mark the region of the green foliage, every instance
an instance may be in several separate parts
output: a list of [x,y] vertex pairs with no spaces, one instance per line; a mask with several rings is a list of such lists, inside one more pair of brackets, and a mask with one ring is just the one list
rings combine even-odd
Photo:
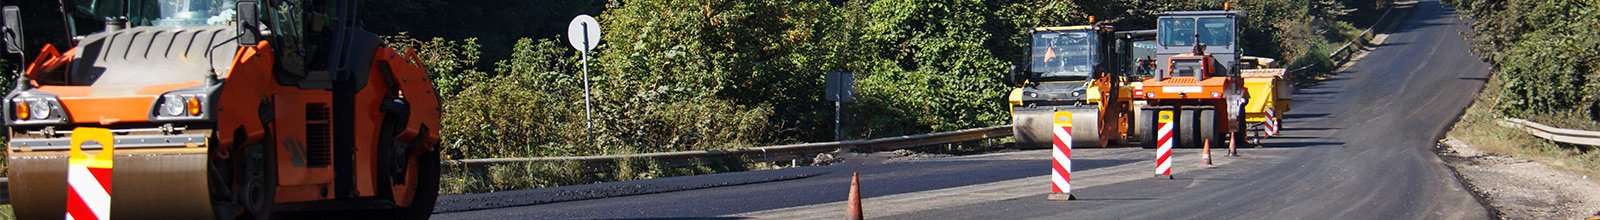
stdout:
[[[1501,102],[1502,110],[1513,115],[1520,115],[1524,113],[1551,113],[1574,110],[1594,101],[1596,90],[1595,81],[1600,72],[1600,51],[1595,50],[1600,43],[1596,37],[1600,32],[1582,31],[1578,34],[1552,33],[1542,31],[1526,35],[1506,53],[1501,61],[1499,76],[1505,83],[1504,91],[1506,99]],[[1573,30],[1561,30],[1565,32]]]
[[[584,102],[582,56],[567,46],[564,36],[524,38],[504,47],[493,46],[506,36],[485,36],[456,41],[439,39],[417,40],[405,34],[389,39],[393,46],[417,49],[446,99],[444,120],[445,156],[453,158],[602,155],[691,150],[708,150],[832,139],[833,103],[821,99],[825,72],[837,70],[856,73],[857,99],[845,107],[846,138],[854,139],[944,131],[1004,124],[1009,118],[1003,99],[1008,87],[1002,80],[1010,64],[1024,60],[1028,34],[1034,27],[1084,25],[1091,15],[1125,30],[1153,28],[1154,12],[1174,10],[1219,10],[1223,1],[1136,1],[1112,0],[1048,1],[1012,0],[873,0],[830,2],[795,0],[642,0],[610,3],[597,17],[605,31],[599,48],[587,54],[594,120],[591,145]],[[1310,5],[1288,0],[1254,0],[1234,5],[1245,12],[1241,26],[1244,46],[1252,55],[1288,58],[1302,64],[1332,68],[1326,56],[1327,44],[1353,27],[1336,19],[1344,12],[1338,1],[1322,0]],[[567,174],[575,165],[511,165],[491,167],[445,178],[446,192],[473,192],[738,170],[748,167],[710,164],[686,169],[668,169],[648,161],[621,161],[602,174]],[[457,3],[422,1],[415,4],[449,7]],[[504,59],[487,54],[505,53]]]
[[[1066,1],[898,0],[852,1],[833,6],[823,2],[784,0],[739,1],[703,0],[699,1],[634,1],[612,4],[599,18],[607,31],[600,48],[590,54],[596,138],[597,147],[588,147],[581,112],[581,87],[576,54],[555,39],[517,41],[508,59],[495,62],[495,72],[484,74],[472,69],[480,52],[475,41],[401,41],[424,49],[424,59],[446,94],[460,94],[447,105],[450,145],[460,149],[460,156],[505,155],[566,155],[696,149],[715,149],[782,142],[822,140],[829,136],[831,104],[819,99],[823,73],[831,69],[858,73],[858,101],[848,106],[853,138],[941,131],[1000,124],[1008,119],[1001,99],[1006,87],[1000,78],[1010,63],[1022,60],[1027,33],[1034,27],[1087,24],[1088,9],[1103,19],[1135,24],[1155,19],[1151,14],[1158,11],[1220,9],[1221,1]],[[1341,5],[1325,0],[1309,6],[1291,1],[1261,0],[1238,4],[1245,13],[1245,46],[1260,56],[1298,57],[1310,51],[1309,45],[1323,45],[1321,26],[1304,25],[1325,16],[1342,16]],[[1303,63],[1329,66],[1326,57],[1308,57]],[[1326,26],[1349,27],[1337,21]]]
[[510,60],[503,61],[495,76],[474,78],[471,83],[446,103],[441,133],[446,140],[444,144],[446,155],[465,157],[556,156],[599,153],[580,148],[585,145],[584,123],[581,92],[573,89],[575,80],[564,74],[565,58],[564,53],[552,39],[535,42],[525,39],[518,42],[518,46]]
[[1515,117],[1534,117],[1559,115],[1582,118],[1577,112],[1590,112],[1589,121],[1599,120],[1594,114],[1600,88],[1600,40],[1595,37],[1600,35],[1600,0],[1562,0],[1546,1],[1520,0],[1500,1],[1478,0],[1457,0],[1450,3],[1467,11],[1474,19],[1473,30],[1476,43],[1474,50],[1485,59],[1496,66],[1496,77],[1505,82],[1500,87],[1504,96],[1498,102],[1499,112]]
[[768,143],[781,122],[772,118],[775,105],[785,105],[791,111],[804,112],[815,108],[799,105],[815,99],[820,86],[820,71],[798,60],[811,49],[804,44],[812,40],[813,18],[802,13],[788,11],[815,7],[816,2],[772,1],[638,1],[621,4],[601,16],[601,24],[609,31],[592,67],[597,94],[597,113],[611,117],[599,132],[617,136],[617,141],[637,146],[644,152],[668,150],[719,149]]
[[596,174],[590,173],[580,164],[573,162],[536,162],[532,163],[520,163],[498,164],[480,168],[480,170],[469,170],[461,168],[447,168],[441,177],[441,186],[440,193],[445,194],[460,194],[480,192],[489,192],[568,185],[568,184],[593,182],[597,179]]
[[426,67],[433,84],[444,97],[452,97],[476,80],[481,80],[485,73],[472,68],[480,61],[481,49],[476,38],[469,38],[459,41],[449,41],[442,38],[433,38],[427,41],[416,39],[402,31],[399,35],[385,37],[386,43],[391,47],[403,52],[414,49],[420,61]]
[[[1331,73],[1336,67],[1336,63],[1332,58],[1328,56],[1335,48],[1325,43],[1311,43],[1305,54],[1292,61],[1288,66],[1299,68],[1307,68],[1304,71],[1312,73]],[[1310,77],[1316,77],[1321,74],[1295,74],[1296,80],[1306,80]]]
[[994,15],[986,13],[983,2],[967,0],[934,1],[917,3],[905,0],[884,0],[874,2],[865,8],[865,19],[871,22],[860,29],[863,60],[852,67],[859,73],[858,81],[861,103],[853,106],[865,108],[876,115],[868,115],[867,131],[881,135],[898,135],[931,131],[942,131],[1001,124],[1006,117],[1001,96],[1006,87],[1001,79],[1010,62],[1000,59],[987,47],[990,42],[1003,42],[1015,47],[1014,42],[987,32],[985,26]]

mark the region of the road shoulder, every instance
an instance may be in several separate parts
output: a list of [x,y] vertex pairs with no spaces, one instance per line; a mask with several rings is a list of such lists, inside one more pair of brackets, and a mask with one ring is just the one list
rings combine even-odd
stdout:
[[1600,190],[1600,184],[1594,177],[1565,171],[1539,162],[1484,151],[1453,137],[1440,142],[1439,154],[1484,203],[1488,204],[1501,219],[1600,219]]

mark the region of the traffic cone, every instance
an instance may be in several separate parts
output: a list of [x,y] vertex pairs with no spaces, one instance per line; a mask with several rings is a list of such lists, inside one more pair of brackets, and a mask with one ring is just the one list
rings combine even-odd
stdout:
[[848,218],[856,220],[864,219],[861,203],[859,184],[859,173],[855,171],[852,175],[852,180],[848,197],[847,208],[847,214]]
[[1228,156],[1233,157],[1238,157],[1240,156],[1236,150],[1237,140],[1242,140],[1240,139],[1236,139],[1233,135],[1235,134],[1230,133],[1229,136]]
[[1210,141],[1205,141],[1204,145],[1203,146],[1203,151],[1202,158],[1204,165],[1212,165],[1211,153],[1210,148]]

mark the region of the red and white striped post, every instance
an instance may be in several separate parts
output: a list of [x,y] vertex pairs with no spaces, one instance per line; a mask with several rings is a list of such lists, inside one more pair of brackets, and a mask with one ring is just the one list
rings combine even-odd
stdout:
[[[100,128],[76,128],[71,135],[70,150],[68,163],[67,176],[68,181],[65,219],[71,220],[76,219],[89,220],[110,218],[113,154],[114,148],[112,134],[108,129]],[[86,154],[81,147],[87,141],[97,142],[101,147],[101,151],[93,156]]]
[[1053,133],[1052,164],[1052,179],[1051,191],[1046,200],[1058,201],[1071,200],[1077,199],[1071,193],[1071,187],[1070,183],[1072,139],[1071,133],[1072,127],[1072,117],[1070,112],[1056,112],[1055,126],[1052,126]]
[[1157,165],[1156,169],[1157,177],[1164,177],[1168,179],[1172,179],[1171,170],[1171,165],[1170,161],[1172,153],[1172,149],[1174,144],[1173,117],[1172,111],[1163,110],[1158,113],[1158,130],[1156,134],[1159,135],[1157,141],[1158,147],[1156,152],[1157,160]]
[[1266,114],[1266,136],[1270,137],[1272,136],[1276,136],[1279,130],[1279,123],[1277,117],[1275,116],[1275,112],[1272,107],[1268,107],[1265,112]]

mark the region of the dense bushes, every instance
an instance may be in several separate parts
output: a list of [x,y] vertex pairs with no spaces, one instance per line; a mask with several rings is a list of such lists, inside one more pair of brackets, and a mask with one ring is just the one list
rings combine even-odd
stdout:
[[[1033,27],[1085,24],[1091,14],[1125,29],[1152,29],[1155,12],[1174,10],[1220,10],[1223,1],[1156,1],[890,0],[826,2],[795,0],[701,0],[697,1],[624,1],[611,3],[597,16],[606,32],[600,48],[590,54],[596,144],[591,147],[586,140],[579,58],[562,38],[524,39],[505,49],[479,47],[476,39],[422,41],[404,35],[390,39],[398,45],[420,47],[441,89],[448,97],[445,134],[451,157],[554,156],[711,149],[832,139],[832,105],[821,99],[824,73],[832,69],[857,73],[858,101],[845,107],[848,139],[910,134],[1004,124],[1009,119],[1002,100],[1007,87],[1001,79],[1010,63],[1023,59],[1026,34]],[[1233,5],[1244,12],[1241,37],[1248,55],[1287,58],[1297,65],[1315,65],[1331,70],[1331,63],[1325,55],[1330,43],[1347,40],[1351,26],[1341,21],[1346,9],[1339,1],[1251,0]],[[478,71],[480,54],[509,49],[507,59],[494,61],[493,71]]]
[[[1596,81],[1600,79],[1600,36],[1600,1],[1590,0],[1521,0],[1499,1],[1477,0],[1456,0],[1450,2],[1474,17],[1473,27],[1476,44],[1474,51],[1496,67],[1496,77],[1504,82],[1501,88],[1503,97],[1497,104],[1502,113],[1510,116],[1539,118],[1545,115],[1586,115],[1581,113],[1599,111],[1595,105],[1600,88]],[[1600,120],[1590,113],[1591,121]]]

